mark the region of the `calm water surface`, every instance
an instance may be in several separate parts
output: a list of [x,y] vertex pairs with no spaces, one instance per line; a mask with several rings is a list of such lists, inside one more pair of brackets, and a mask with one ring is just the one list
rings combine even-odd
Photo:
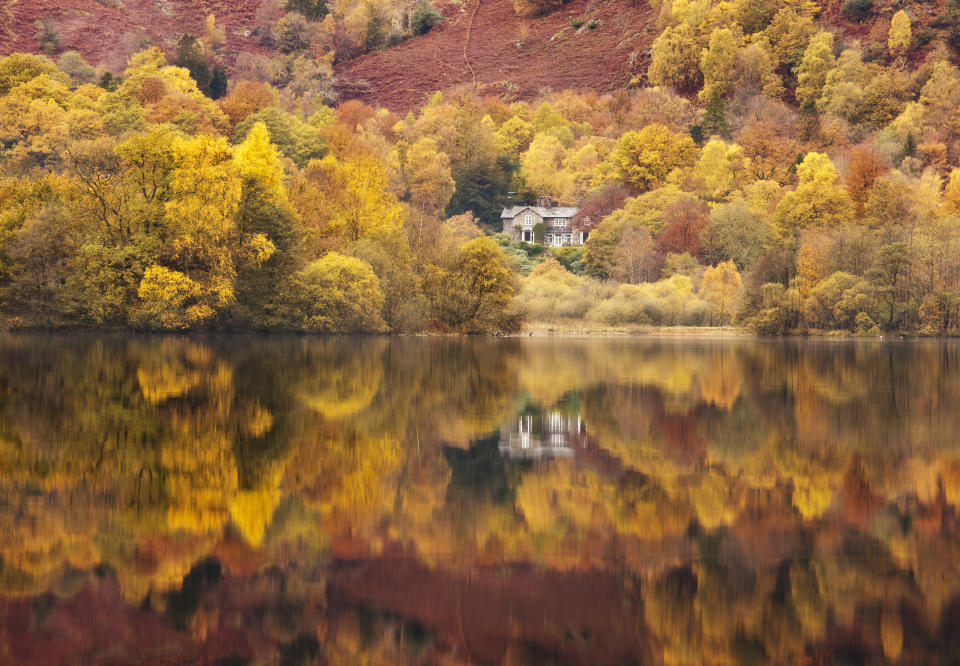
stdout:
[[631,339],[494,339],[0,336],[0,664],[538,664],[955,663],[960,656],[960,343],[788,342]]

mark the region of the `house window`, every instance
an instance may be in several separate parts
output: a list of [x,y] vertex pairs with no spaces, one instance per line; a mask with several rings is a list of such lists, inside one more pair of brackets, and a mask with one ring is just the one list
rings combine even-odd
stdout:
[[565,245],[570,245],[572,242],[572,234],[563,234],[563,240]]
[[533,226],[533,216],[530,214],[525,214],[523,220],[524,227],[525,226],[529,227]]
[[553,235],[551,234],[545,234],[544,240],[546,245],[551,245],[553,241]]
[[554,226],[557,227],[566,227],[567,225],[568,220],[564,218],[559,218],[554,220]]

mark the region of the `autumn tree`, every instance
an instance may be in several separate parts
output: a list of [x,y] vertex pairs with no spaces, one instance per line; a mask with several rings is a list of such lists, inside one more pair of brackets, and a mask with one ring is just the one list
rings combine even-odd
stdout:
[[312,262],[292,276],[286,297],[288,312],[287,317],[293,327],[303,331],[334,333],[363,332],[378,332],[384,330],[385,326],[381,314],[384,299],[378,279],[369,264],[358,259],[330,252],[320,259]]
[[906,297],[906,287],[909,271],[912,263],[907,244],[901,241],[884,244],[877,252],[873,263],[868,272],[868,276],[876,286],[878,297],[884,305],[886,319],[885,326],[889,331],[893,328],[902,314],[903,304]]
[[672,87],[681,90],[692,89],[698,85],[699,81],[701,50],[695,31],[690,25],[684,23],[675,27],[667,27],[653,43],[651,50],[651,60],[648,72],[650,82],[658,86]]
[[786,7],[777,12],[763,33],[770,45],[771,53],[778,65],[792,69],[800,63],[803,57],[809,41],[815,31],[811,17],[806,14],[799,14],[792,8]]
[[740,274],[733,262],[727,261],[705,269],[702,280],[701,295],[711,306],[714,321],[720,325],[728,324],[737,308],[737,300],[741,290],[742,282]]
[[660,256],[650,232],[644,227],[631,227],[624,228],[619,243],[613,253],[611,269],[611,277],[619,281],[634,284],[641,282],[654,280],[659,272]]
[[717,28],[711,33],[708,44],[701,52],[700,59],[700,67],[703,77],[703,86],[699,94],[701,101],[706,101],[716,94],[720,97],[725,97],[731,93],[736,82],[738,53],[737,40],[732,30],[728,28]]
[[736,135],[736,141],[743,149],[746,157],[750,158],[750,167],[755,178],[762,180],[774,180],[785,182],[796,157],[798,148],[796,122],[795,115],[782,104],[759,96],[750,102],[743,127]]
[[428,266],[424,278],[424,289],[436,317],[446,325],[459,330],[476,332],[496,330],[513,330],[519,323],[507,317],[507,310],[514,292],[513,278],[505,258],[498,245],[490,238],[477,238],[462,245],[448,268]]
[[262,233],[244,237],[239,232],[236,221],[242,187],[240,171],[233,160],[233,153],[225,140],[203,136],[190,139],[178,139],[172,146],[175,166],[170,176],[169,193],[158,234],[164,243],[157,262],[146,271],[139,290],[142,306],[137,317],[144,325],[182,328],[205,322],[235,299],[236,266],[233,252],[248,252],[254,262],[261,263],[270,257],[276,249]]
[[888,38],[888,46],[890,54],[895,59],[902,59],[910,47],[912,39],[912,31],[910,18],[905,11],[902,9],[895,13],[891,20],[891,25]]
[[218,104],[231,121],[231,126],[234,127],[249,116],[270,106],[274,103],[274,95],[267,85],[259,82],[247,81],[239,81],[234,87],[230,94],[218,100]]
[[670,253],[687,253],[698,257],[701,253],[701,235],[709,224],[709,209],[707,205],[694,198],[685,198],[672,206],[665,212],[664,219],[666,226],[657,236],[657,247],[663,255]]
[[693,166],[699,152],[690,137],[677,134],[660,125],[650,125],[639,131],[629,131],[621,136],[611,157],[616,177],[641,192],[651,189],[664,182],[671,171],[676,168]]
[[863,144],[853,149],[849,156],[845,181],[848,193],[858,215],[862,215],[866,201],[871,189],[878,179],[890,169],[890,165],[874,147],[867,144]]
[[293,211],[288,198],[280,156],[270,141],[269,132],[264,124],[258,122],[251,130],[244,141],[235,150],[235,161],[241,181],[241,191],[237,212],[237,228],[242,237],[249,239],[237,252],[236,304],[232,309],[232,315],[246,322],[263,326],[275,320],[278,308],[275,290],[297,266],[297,246],[300,240]]
[[828,156],[818,153],[808,153],[797,169],[798,183],[796,190],[786,193],[776,210],[776,222],[785,233],[795,233],[797,230],[816,225],[827,227],[836,226],[849,221],[852,211],[852,204],[846,190],[839,185],[837,171]]
[[740,271],[746,271],[753,267],[772,241],[774,230],[764,215],[754,209],[744,199],[738,199],[716,207],[710,212],[711,222],[701,233],[700,239],[704,258],[712,263],[732,261]]
[[796,70],[797,82],[796,95],[801,107],[813,109],[821,96],[828,74],[835,64],[835,58],[833,54],[833,35],[822,30],[812,37]]
[[565,152],[563,146],[556,137],[548,134],[537,134],[531,143],[529,148],[523,156],[520,174],[531,188],[540,195],[548,195],[562,200],[567,199],[571,196],[573,186],[572,175],[563,169],[563,159]]
[[318,240],[320,236],[336,239],[341,243],[355,242],[366,236],[401,227],[401,207],[388,188],[385,168],[374,156],[367,154],[356,154],[339,159],[332,155],[311,162],[304,173],[305,187],[297,201],[309,235]]

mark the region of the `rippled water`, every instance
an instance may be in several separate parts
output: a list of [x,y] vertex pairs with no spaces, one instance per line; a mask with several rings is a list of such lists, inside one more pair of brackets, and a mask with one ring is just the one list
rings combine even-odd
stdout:
[[884,663],[950,663],[960,659],[960,343],[783,341],[622,338],[510,339],[0,336],[0,663],[7,664],[377,664]]

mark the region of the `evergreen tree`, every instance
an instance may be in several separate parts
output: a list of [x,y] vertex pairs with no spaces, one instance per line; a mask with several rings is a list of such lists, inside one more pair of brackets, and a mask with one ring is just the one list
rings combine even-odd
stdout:
[[287,0],[285,9],[289,12],[297,12],[301,14],[311,21],[318,21],[323,19],[328,12],[326,0]]
[[177,57],[173,64],[187,69],[201,91],[207,92],[210,88],[212,76],[201,42],[191,34],[187,33],[179,41],[177,47]]
[[208,91],[205,91],[210,98],[215,100],[221,98],[226,95],[228,81],[226,71],[222,66],[218,65],[213,68],[210,84]]
[[706,137],[714,136],[729,137],[729,127],[726,117],[726,111],[724,102],[718,91],[714,90],[707,102],[705,106],[705,112],[702,124],[702,135]]

